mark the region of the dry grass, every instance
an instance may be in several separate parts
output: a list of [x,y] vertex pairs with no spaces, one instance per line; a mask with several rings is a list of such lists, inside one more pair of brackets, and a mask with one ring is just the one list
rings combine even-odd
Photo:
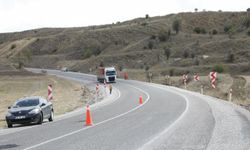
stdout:
[[[3,120],[8,106],[12,105],[17,99],[27,96],[38,96],[47,97],[47,88],[48,84],[52,84],[53,88],[53,97],[54,95],[53,103],[56,115],[62,114],[66,112],[69,112],[75,109],[83,106],[89,98],[90,94],[86,88],[79,84],[75,82],[66,80],[59,78],[51,76],[11,76],[13,77],[7,76],[0,76],[0,119]],[[0,126],[3,127],[6,123],[0,120]],[[83,92],[86,93],[82,97]]]
[[[248,106],[250,110],[250,96],[249,92],[250,88],[250,76],[232,76],[228,74],[218,74],[217,81],[217,85],[216,89],[213,89],[210,84],[210,79],[206,76],[200,76],[200,81],[194,82],[192,74],[189,74],[189,81],[187,85],[187,90],[198,92],[200,93],[202,85],[204,88],[204,94],[219,98],[224,100],[228,100],[228,93],[231,88],[233,89],[233,93],[232,98],[233,102],[240,105]],[[153,80],[151,80],[155,83],[169,85],[185,89],[182,79],[182,76],[176,76],[170,77],[169,81],[165,76],[159,74],[160,70],[154,71],[155,70],[151,70],[149,71],[154,72]],[[130,70],[124,70],[129,73],[128,74],[130,79],[132,79],[144,81],[149,81],[146,77],[146,72],[143,70],[134,70],[128,69]]]

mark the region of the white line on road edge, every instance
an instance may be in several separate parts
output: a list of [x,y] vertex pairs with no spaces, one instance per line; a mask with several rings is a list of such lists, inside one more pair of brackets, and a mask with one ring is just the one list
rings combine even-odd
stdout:
[[[150,86],[154,87],[170,92],[174,93],[184,98],[186,102],[186,107],[183,113],[169,126],[164,130],[154,137],[149,141],[146,143],[141,147],[138,149],[141,150],[146,149],[158,139],[162,136],[168,132],[183,118],[187,112],[189,108],[189,102],[188,98],[184,95],[172,90],[169,90],[165,88],[161,87],[158,86],[160,85],[152,84],[151,82]],[[147,83],[146,85],[148,85]]]
[[34,145],[30,147],[24,149],[24,150],[28,150],[39,147],[40,146],[44,145],[51,142],[64,138],[80,132],[99,125],[106,123],[110,121],[124,116],[140,108],[146,104],[149,100],[150,98],[149,94],[145,91],[141,89],[131,85],[127,85],[130,86],[144,93],[147,97],[147,98],[143,104],[139,105],[136,107],[126,112],[116,116],[100,122],[92,125],[93,126],[89,126],[85,128],[77,130],[67,134],[60,136],[56,138],[51,139],[36,145]]

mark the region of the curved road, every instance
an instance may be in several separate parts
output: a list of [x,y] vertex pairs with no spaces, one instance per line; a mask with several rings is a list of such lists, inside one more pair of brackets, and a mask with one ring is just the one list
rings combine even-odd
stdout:
[[[75,113],[68,117],[63,117],[51,123],[47,122],[42,125],[23,127],[19,127],[11,129],[4,129],[0,131],[0,149],[42,149],[46,150],[51,149],[59,149],[72,150],[76,149],[97,150],[95,149],[112,150],[155,149],[211,149],[246,149],[250,147],[250,116],[248,112],[229,103],[217,101],[213,98],[175,88],[135,81],[129,81],[119,80],[112,86],[116,89],[113,94],[109,96],[112,101],[99,107],[92,106],[91,110],[94,126],[85,126],[85,120],[84,110]],[[91,88],[95,87],[97,77],[89,75],[77,73],[56,71],[57,70],[48,70],[48,74],[54,74],[66,78],[78,81],[87,85]],[[143,105],[139,105],[139,96],[143,96],[144,101]],[[40,70],[34,69],[29,69],[35,72],[40,72]]]

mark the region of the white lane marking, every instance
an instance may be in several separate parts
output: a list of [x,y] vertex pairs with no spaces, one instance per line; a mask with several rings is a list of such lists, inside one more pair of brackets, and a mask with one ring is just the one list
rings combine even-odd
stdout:
[[140,147],[139,150],[147,149],[147,147],[148,147],[163,135],[170,131],[185,115],[188,111],[189,107],[189,102],[188,98],[184,95],[172,90],[167,89],[162,87],[160,87],[156,85],[150,84],[149,86],[155,87],[166,91],[174,93],[184,98],[186,102],[186,107],[183,113],[169,126],[164,130],[158,134],[149,141]]
[[92,125],[93,126],[89,126],[85,128],[77,130],[61,136],[51,139],[36,145],[34,145],[30,147],[24,149],[24,150],[28,150],[39,147],[40,146],[41,146],[54,141],[67,137],[80,132],[99,125],[106,123],[110,121],[124,116],[134,111],[135,111],[143,106],[148,102],[150,98],[149,94],[145,91],[141,89],[131,85],[127,85],[130,86],[140,91],[146,95],[147,97],[147,98],[143,104],[139,105],[136,107],[126,112],[116,116],[100,122]]

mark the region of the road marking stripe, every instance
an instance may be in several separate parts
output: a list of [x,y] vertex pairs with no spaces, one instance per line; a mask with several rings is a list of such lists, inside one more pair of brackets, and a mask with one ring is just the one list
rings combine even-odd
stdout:
[[158,139],[163,135],[170,131],[185,115],[187,112],[189,108],[189,102],[188,98],[184,95],[177,92],[172,89],[169,89],[171,90],[162,87],[158,87],[160,86],[155,84],[150,84],[149,86],[155,87],[166,91],[174,93],[182,97],[183,97],[186,102],[186,107],[183,113],[169,126],[164,130],[151,139],[151,140],[146,143],[141,147],[138,149],[141,150],[146,149]]
[[143,104],[139,105],[136,107],[126,112],[116,116],[100,122],[92,125],[93,126],[89,126],[85,128],[77,130],[61,136],[51,139],[36,145],[34,145],[30,147],[25,148],[24,150],[28,150],[39,147],[40,146],[44,145],[51,142],[61,139],[66,137],[80,132],[99,125],[106,123],[110,121],[124,116],[140,108],[146,104],[149,100],[150,98],[149,94],[145,91],[137,87],[131,85],[127,85],[130,86],[144,93],[147,97],[147,98]]

